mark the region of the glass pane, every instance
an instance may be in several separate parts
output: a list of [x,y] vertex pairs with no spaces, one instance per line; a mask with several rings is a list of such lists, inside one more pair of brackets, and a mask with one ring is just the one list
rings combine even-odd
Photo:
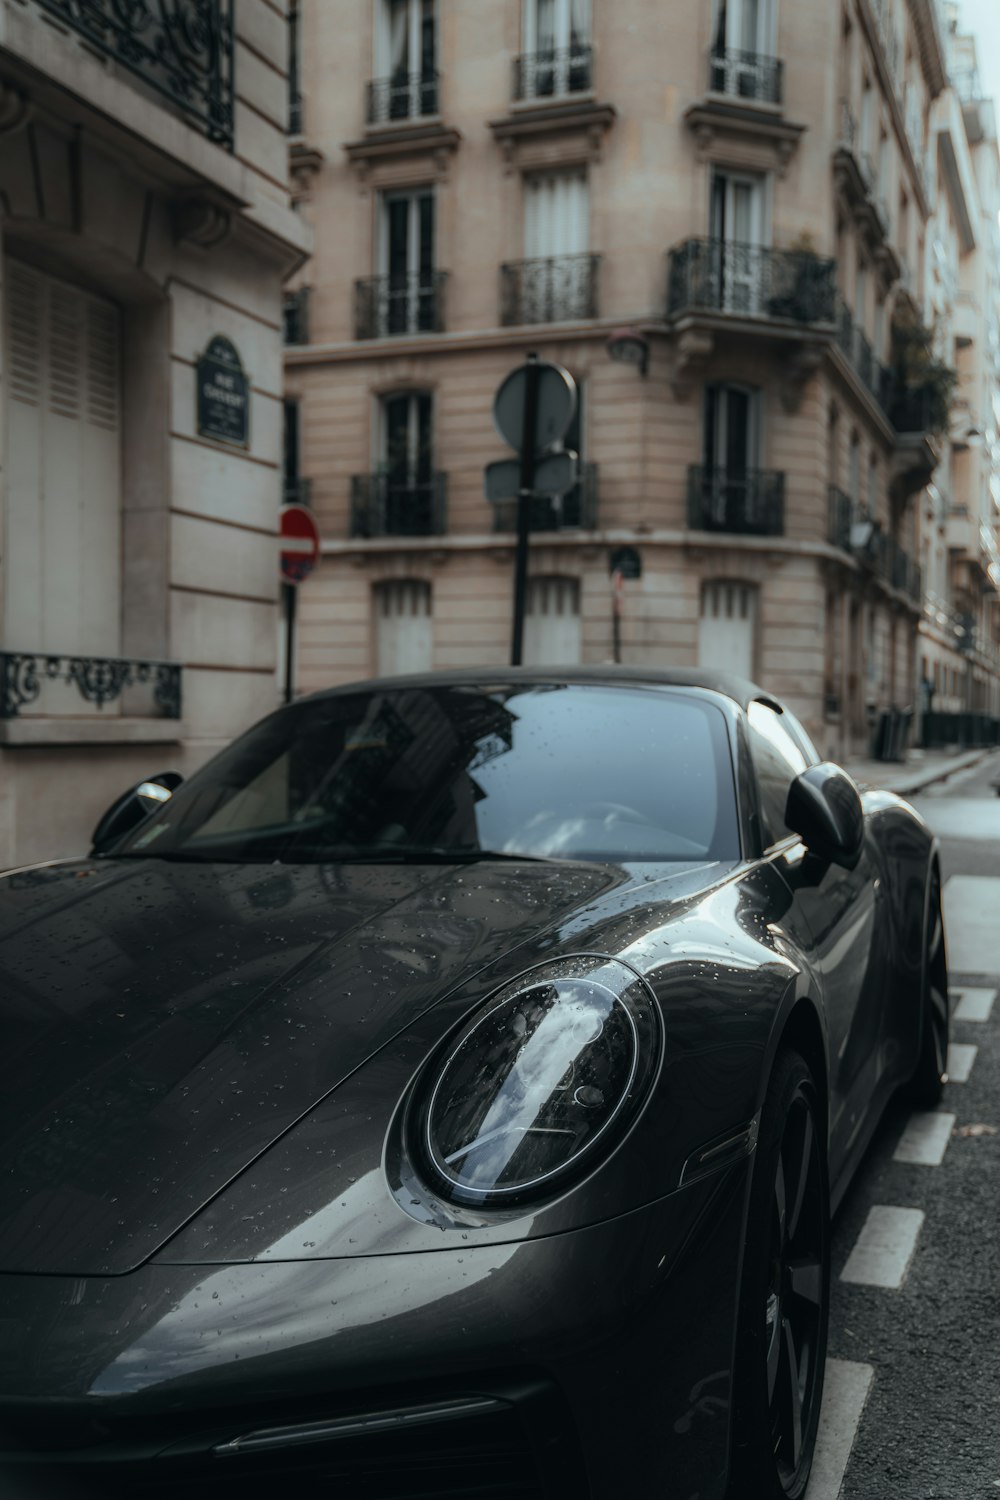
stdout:
[[751,402],[750,393],[730,388],[726,392],[727,415],[726,428],[726,472],[731,479],[745,477],[749,464]]
[[748,714],[752,755],[756,771],[764,826],[764,847],[783,839],[789,832],[784,817],[790,784],[806,767],[806,757],[784,728],[778,715],[770,708],[759,702],[749,704]]

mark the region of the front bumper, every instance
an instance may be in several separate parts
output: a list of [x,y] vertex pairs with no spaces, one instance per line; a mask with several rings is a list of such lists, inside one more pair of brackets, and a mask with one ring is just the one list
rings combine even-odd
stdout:
[[579,1232],[497,1246],[448,1243],[439,1253],[200,1267],[150,1265],[118,1279],[0,1276],[0,1441],[3,1493],[34,1500],[74,1493],[129,1496],[273,1495],[278,1484],[307,1476],[321,1492],[353,1497],[494,1496],[544,1497],[667,1494],[717,1500],[724,1492],[729,1444],[729,1396],[748,1160],[639,1210]]

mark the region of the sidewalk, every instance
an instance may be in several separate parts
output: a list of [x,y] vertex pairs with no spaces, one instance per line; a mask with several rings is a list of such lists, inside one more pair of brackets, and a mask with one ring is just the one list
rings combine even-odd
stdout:
[[845,763],[845,768],[859,784],[890,790],[904,796],[914,794],[931,784],[944,780],[959,771],[978,764],[997,752],[991,747],[956,752],[908,750],[905,762],[881,762],[873,760],[853,760]]

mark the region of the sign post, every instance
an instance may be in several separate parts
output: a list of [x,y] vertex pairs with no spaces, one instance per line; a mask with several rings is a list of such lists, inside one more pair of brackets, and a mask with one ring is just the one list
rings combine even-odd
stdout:
[[320,538],[314,517],[308,509],[299,505],[287,505],[282,508],[280,519],[280,566],[286,633],[285,642],[284,703],[289,704],[293,701],[294,665],[294,643],[297,587],[313,569],[318,559],[320,550]]
[[[517,528],[511,656],[511,665],[522,663],[531,506],[536,494],[537,469],[552,461],[553,455],[546,456],[561,440],[571,425],[577,406],[577,389],[572,377],[562,367],[539,361],[536,352],[528,355],[526,363],[508,375],[496,393],[493,410],[494,422],[499,435],[520,454],[517,488]],[[496,489],[503,489],[503,473],[497,475]],[[492,497],[488,470],[487,475],[487,493]],[[493,465],[492,469],[506,470],[506,465]],[[560,489],[570,487],[561,485],[562,473],[557,480]]]

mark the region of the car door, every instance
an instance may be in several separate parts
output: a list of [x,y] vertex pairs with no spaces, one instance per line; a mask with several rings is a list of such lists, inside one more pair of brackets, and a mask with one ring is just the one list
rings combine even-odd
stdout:
[[791,894],[791,907],[782,922],[789,936],[805,952],[821,984],[828,1036],[830,1100],[830,1179],[835,1184],[840,1170],[865,1131],[885,1063],[881,1055],[887,976],[887,957],[883,940],[885,894],[868,844],[856,868],[851,871],[808,854],[801,839],[785,826],[784,814],[789,788],[796,775],[818,759],[799,725],[775,706],[756,700],[748,709],[751,753],[757,778],[764,846]]

